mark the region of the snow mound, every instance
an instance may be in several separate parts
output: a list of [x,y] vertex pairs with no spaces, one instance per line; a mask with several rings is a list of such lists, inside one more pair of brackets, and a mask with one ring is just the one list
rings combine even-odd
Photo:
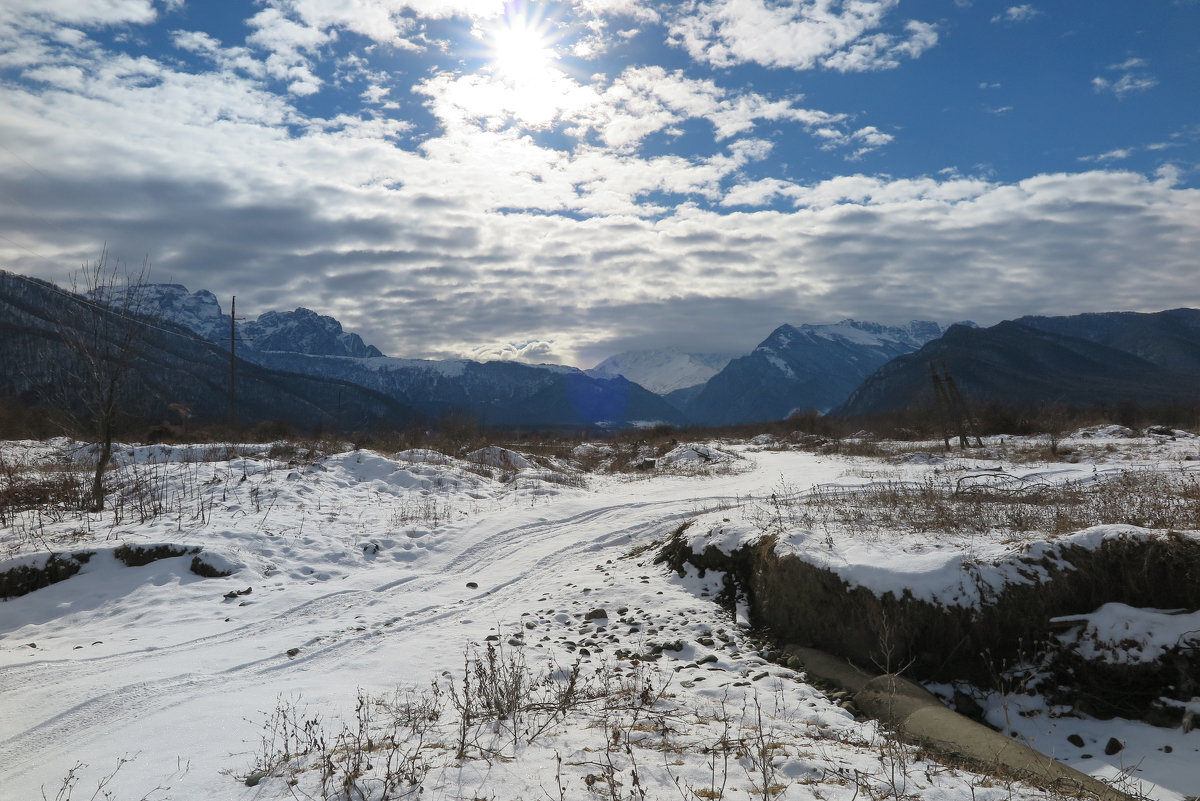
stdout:
[[1142,436],[1149,438],[1162,439],[1189,439],[1196,438],[1197,435],[1189,432],[1160,425],[1153,425],[1146,428],[1142,431]]
[[577,459],[599,458],[610,457],[614,455],[615,451],[612,447],[604,445],[597,445],[593,443],[584,443],[575,447],[571,452],[573,457]]
[[1090,439],[1126,439],[1136,437],[1135,431],[1127,427],[1119,425],[1107,425],[1105,426],[1093,426],[1082,428],[1070,435],[1075,438]]
[[1052,622],[1081,624],[1058,638],[1063,644],[1074,649],[1085,659],[1102,661],[1111,664],[1143,664],[1156,661],[1171,650],[1200,648],[1200,611],[1166,610],[1133,607],[1119,602],[1111,602],[1103,605],[1090,614],[1053,618]]
[[245,563],[232,552],[225,549],[214,550],[206,549],[193,558],[191,570],[199,575],[213,575],[228,576],[239,572],[247,567]]
[[517,452],[497,446],[488,446],[467,454],[466,460],[471,463],[506,469],[513,469],[520,470],[536,467],[533,463]]
[[429,449],[418,448],[405,450],[393,454],[391,458],[396,461],[405,462],[437,464],[450,464],[454,461],[450,457],[437,451]]
[[419,493],[462,491],[472,492],[476,495],[487,492],[491,480],[468,470],[468,465],[432,451],[415,452],[400,452],[421,455],[427,458],[408,461],[402,461],[365,450],[355,450],[326,457],[319,464],[331,473],[331,480],[336,484],[346,488],[369,485],[376,491],[395,497],[404,497],[413,490]]
[[659,459],[659,465],[686,465],[707,464],[731,462],[737,458],[734,454],[723,451],[701,444],[680,444]]

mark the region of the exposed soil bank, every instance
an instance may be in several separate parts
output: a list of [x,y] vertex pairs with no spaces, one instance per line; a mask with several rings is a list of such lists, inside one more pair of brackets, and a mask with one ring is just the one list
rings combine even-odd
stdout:
[[1090,613],[1109,601],[1158,609],[1200,609],[1200,541],[1173,532],[1154,535],[1106,538],[1093,549],[1069,544],[1017,565],[1028,581],[999,588],[980,586],[980,606],[943,605],[889,592],[880,596],[863,586],[854,587],[835,573],[789,554],[779,556],[770,537],[727,554],[711,547],[698,554],[691,551],[680,534],[664,547],[662,558],[679,570],[686,562],[698,568],[728,571],[748,600],[754,621],[780,642],[824,649],[873,673],[903,672],[922,681],[948,682],[961,679],[982,687],[995,686],[1002,667],[1041,656],[1064,689],[1068,701],[1090,715],[1142,718],[1161,725],[1180,725],[1181,709],[1159,703],[1160,696],[1185,701],[1200,694],[1200,653],[1191,648],[1176,648],[1151,666],[1097,664],[1063,654],[1056,660],[1051,618]]
[[223,560],[204,553],[202,547],[165,544],[123,545],[114,548],[58,554],[54,553],[32,555],[0,564],[0,600],[18,597],[70,578],[102,550],[110,550],[112,558],[129,567],[143,566],[162,559],[192,555],[189,570],[200,577],[207,578],[229,576],[232,571],[227,569]]

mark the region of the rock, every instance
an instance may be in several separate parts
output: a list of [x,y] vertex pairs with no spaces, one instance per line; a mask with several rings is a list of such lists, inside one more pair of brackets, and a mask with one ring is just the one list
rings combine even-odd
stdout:
[[286,653],[289,658],[294,657],[300,653],[300,648],[293,648],[289,649]]
[[1124,744],[1114,737],[1110,737],[1105,747],[1104,751],[1105,755],[1110,756],[1117,754],[1124,748]]
[[597,620],[601,619],[608,620],[608,614],[606,610],[602,608],[596,608],[587,613],[584,620]]
[[466,583],[466,587],[470,589],[477,589],[479,585],[478,584],[477,582],[471,581]]
[[1067,737],[1067,741],[1073,745],[1079,748],[1084,748],[1085,742],[1081,736],[1077,734],[1072,734]]

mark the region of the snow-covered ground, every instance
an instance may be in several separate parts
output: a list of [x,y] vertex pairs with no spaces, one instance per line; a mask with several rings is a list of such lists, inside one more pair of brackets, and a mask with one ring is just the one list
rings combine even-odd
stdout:
[[[686,521],[719,513],[739,536],[751,534],[778,487],[851,486],[886,480],[916,481],[948,466],[938,458],[875,459],[771,448],[761,439],[681,449],[650,475],[582,474],[571,463],[489,449],[457,459],[421,450],[387,456],[359,449],[289,464],[284,449],[159,446],[123,449],[114,478],[128,499],[104,515],[24,514],[0,529],[0,569],[37,562],[47,552],[94,552],[78,575],[0,604],[0,800],[54,798],[72,774],[78,800],[116,770],[106,788],[115,798],[234,799],[337,798],[351,776],[350,798],[504,799],[619,798],[925,798],[952,801],[1047,797],[1038,791],[919,759],[809,686],[803,675],[765,660],[745,628],[714,603],[721,576],[676,575],[654,562],[654,548]],[[1185,734],[1132,723],[1014,715],[1016,732],[1081,769],[1112,778],[1124,767],[1151,797],[1173,801],[1200,792],[1200,732]],[[861,581],[935,582],[961,552],[917,537],[846,539],[834,559]],[[1184,471],[1197,441],[1161,437],[1120,440],[1110,436],[1076,463],[1004,465],[1010,473],[1060,480],[1133,464]],[[0,455],[6,464],[43,464],[69,454],[71,443],[4,443]],[[190,553],[128,568],[114,554],[119,545],[184,545]],[[515,713],[488,712],[484,688],[499,676],[528,704]],[[973,531],[962,538],[977,560],[1011,547]],[[205,563],[234,571],[228,577],[202,578],[189,569],[196,548]],[[954,460],[957,471],[1002,464],[995,459]],[[1118,761],[1102,756],[1109,736],[1126,743]],[[1088,759],[1064,738],[1077,732],[1088,745]],[[827,556],[830,532],[808,533]],[[992,716],[1012,711],[1012,698],[998,700]],[[805,532],[795,531],[789,547],[805,549]],[[387,771],[418,783],[384,783]]]

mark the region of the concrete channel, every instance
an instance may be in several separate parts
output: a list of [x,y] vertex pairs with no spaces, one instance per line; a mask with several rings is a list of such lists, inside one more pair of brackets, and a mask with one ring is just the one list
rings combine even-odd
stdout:
[[829,653],[816,649],[791,645],[782,649],[790,664],[797,660],[808,677],[851,693],[854,703],[863,714],[879,720],[905,740],[985,770],[999,771],[1042,787],[1067,794],[1093,797],[1102,801],[1136,801],[1132,797],[1095,778],[1072,768],[948,708],[935,696],[915,682],[896,674],[872,675]]

